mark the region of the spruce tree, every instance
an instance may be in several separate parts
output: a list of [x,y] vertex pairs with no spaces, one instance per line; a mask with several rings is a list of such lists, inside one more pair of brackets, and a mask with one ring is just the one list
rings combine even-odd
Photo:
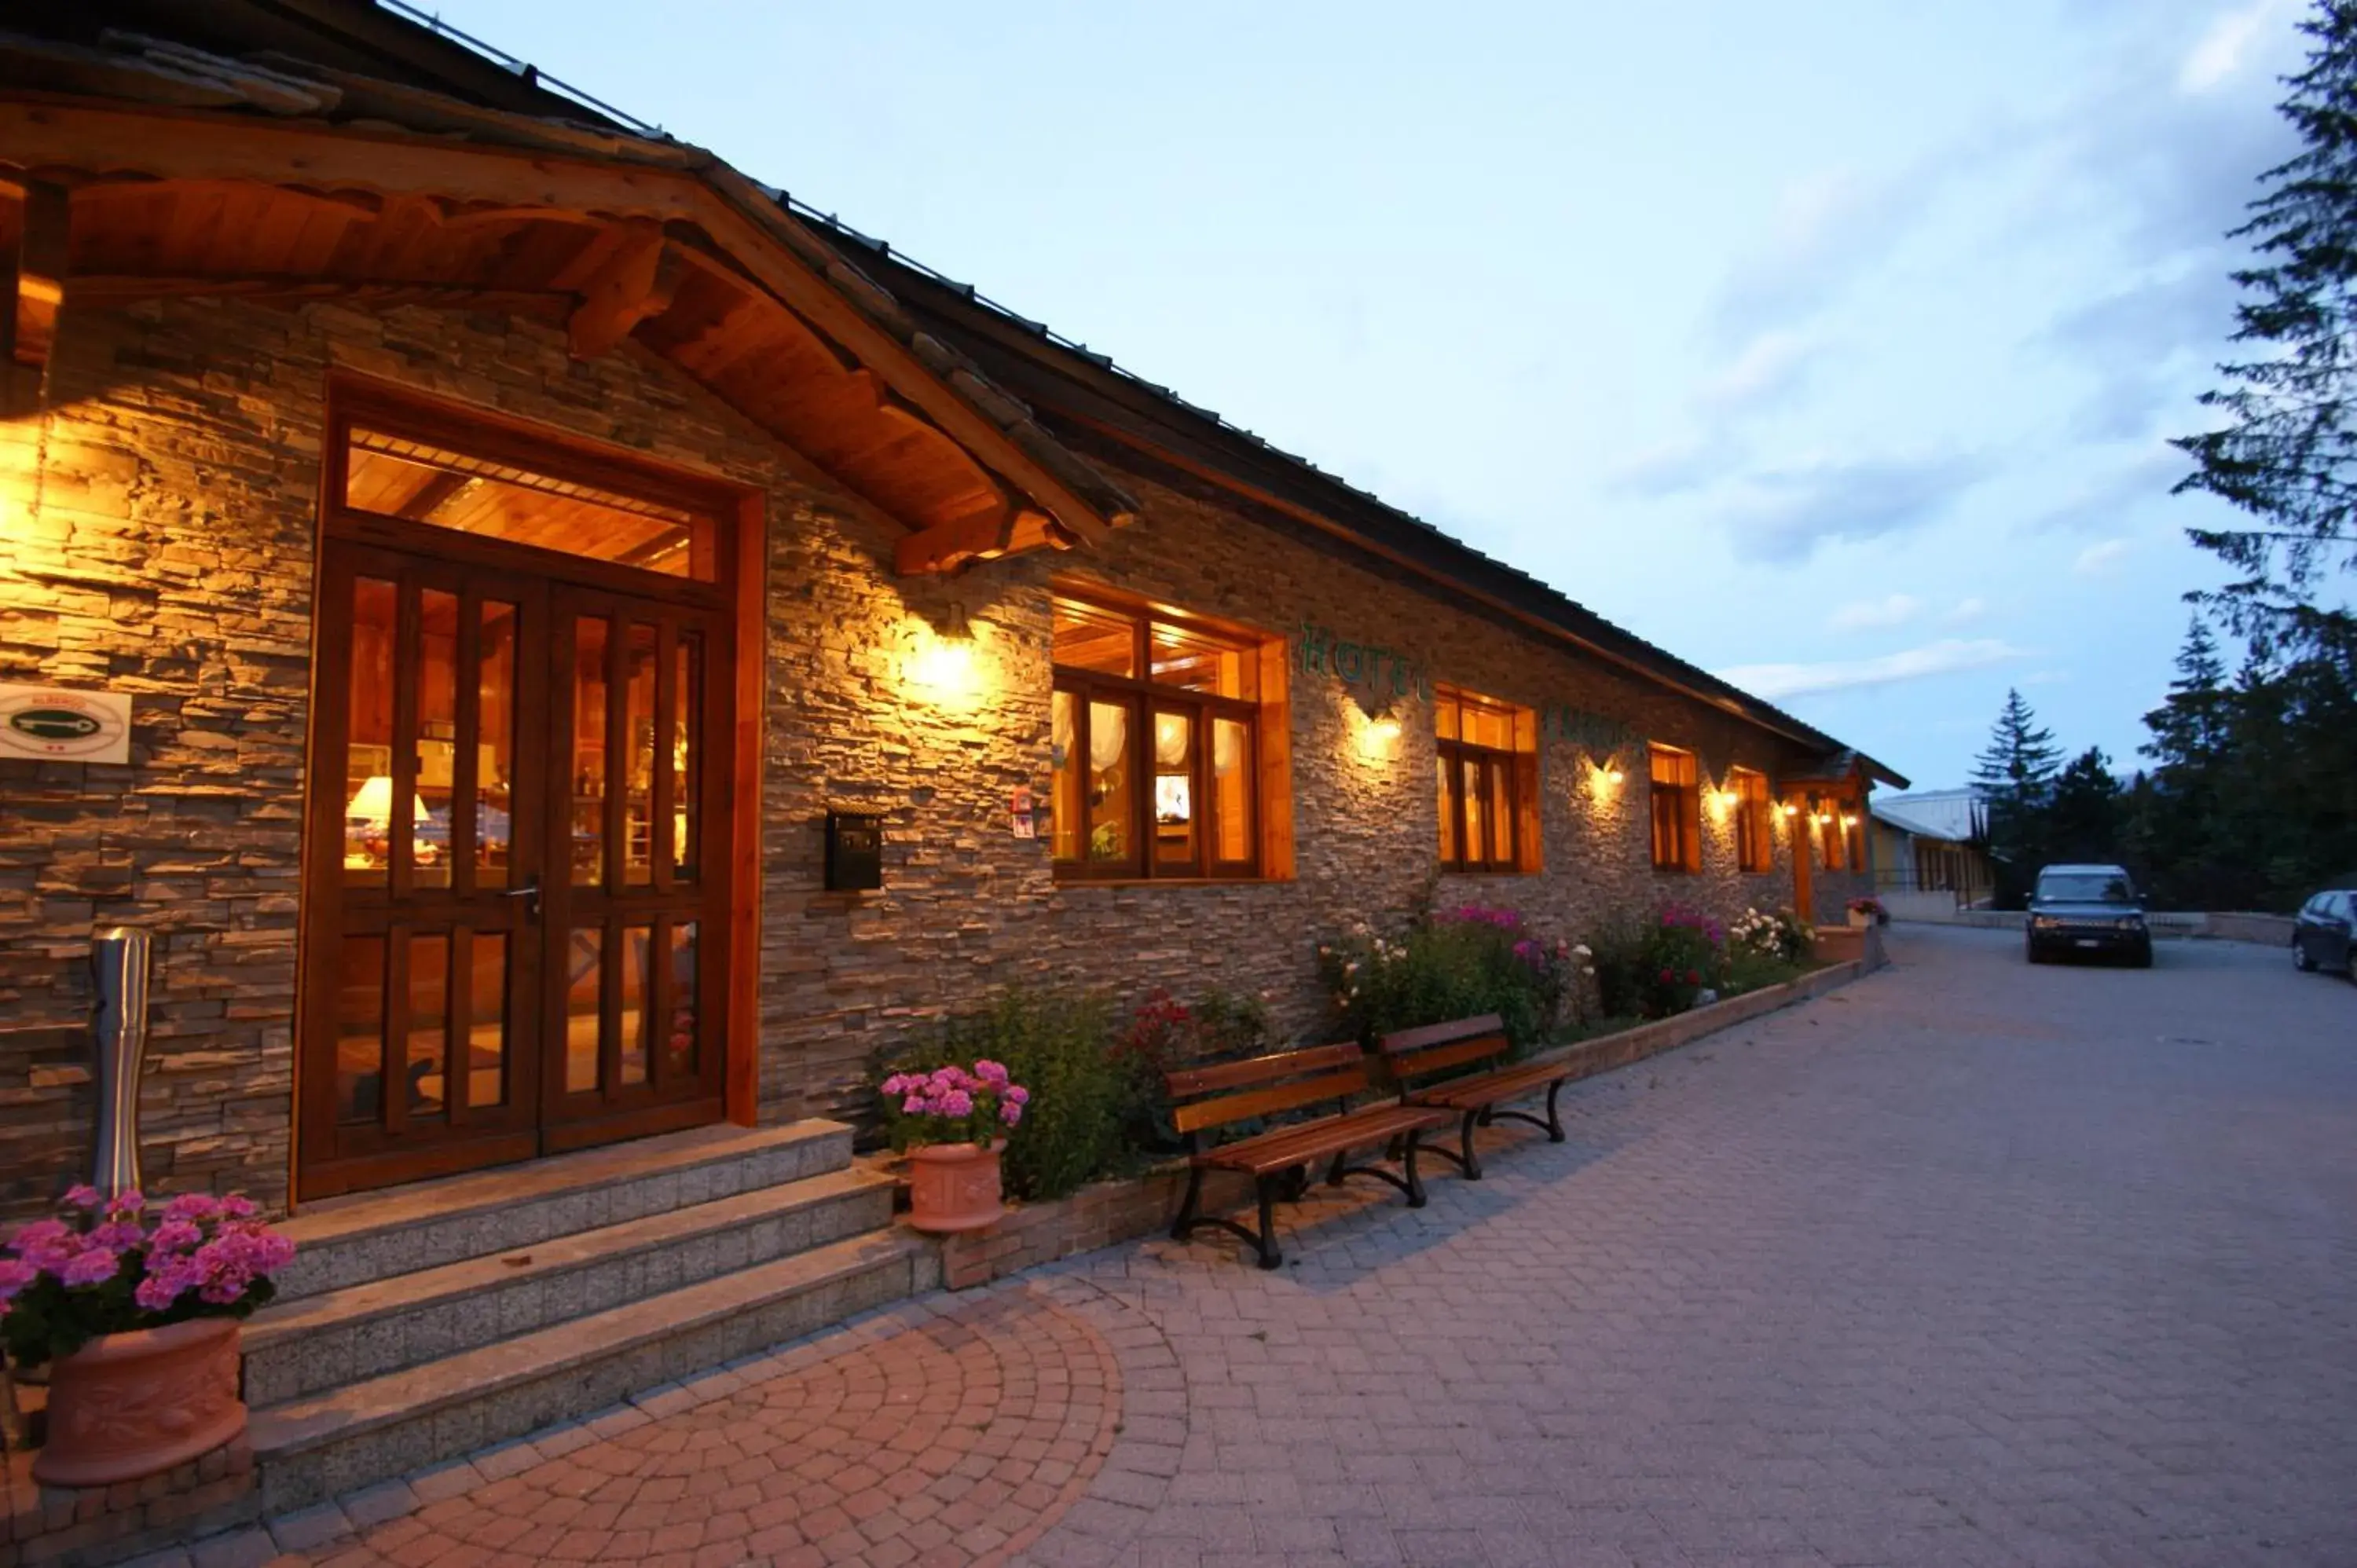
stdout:
[[2345,665],[2357,643],[2357,616],[2319,597],[2335,574],[2357,572],[2357,0],[2321,0],[2301,27],[2313,47],[2279,109],[2306,144],[2298,156],[2259,176],[2264,193],[2251,204],[2252,218],[2229,236],[2251,241],[2259,265],[2232,274],[2243,290],[2233,340],[2255,351],[2219,369],[2227,383],[2201,399],[2229,416],[2224,428],[2176,441],[2200,466],[2175,489],[2210,491],[2252,515],[2254,527],[2188,530],[2190,538],[2241,575],[2224,587],[2188,596],[2213,609],[2227,627],[2252,639],[2260,650],[2332,650]]
[[2038,869],[2047,857],[2045,818],[2061,756],[2050,731],[2038,725],[2032,710],[2016,688],[2011,690],[1994,726],[1988,748],[1976,758],[1971,780],[1986,804],[1989,850],[1996,865],[1999,907],[2015,907],[2025,896]]

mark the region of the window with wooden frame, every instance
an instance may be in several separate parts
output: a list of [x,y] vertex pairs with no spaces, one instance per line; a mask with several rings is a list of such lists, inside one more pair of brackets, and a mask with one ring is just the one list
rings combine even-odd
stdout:
[[1534,872],[1542,868],[1539,842],[1535,715],[1530,711],[1445,684],[1436,687],[1436,771],[1439,859],[1444,870],[1481,873]]
[[1762,773],[1739,767],[1730,770],[1730,790],[1734,796],[1736,837],[1738,866],[1745,873],[1763,873],[1773,869],[1772,813],[1768,780]]
[[1052,855],[1057,875],[1067,879],[1244,879],[1290,875],[1289,799],[1286,787],[1283,642],[1161,609],[1115,601],[1096,592],[1059,588],[1052,600]]
[[1842,808],[1840,802],[1828,800],[1820,810],[1817,824],[1821,861],[1824,870],[1842,871],[1847,864],[1847,833],[1841,821]]
[[1694,753],[1656,744],[1650,747],[1651,786],[1652,859],[1655,869],[1691,872],[1700,871],[1700,800],[1698,763]]

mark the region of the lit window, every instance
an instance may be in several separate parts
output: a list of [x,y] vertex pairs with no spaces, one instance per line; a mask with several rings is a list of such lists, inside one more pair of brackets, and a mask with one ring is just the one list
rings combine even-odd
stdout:
[[1535,722],[1531,712],[1449,686],[1436,687],[1436,774],[1439,859],[1445,870],[1471,872],[1534,871],[1539,869],[1536,820]]
[[1731,772],[1731,787],[1735,800],[1738,859],[1740,869],[1750,874],[1771,871],[1773,867],[1770,800],[1766,776],[1751,769],[1738,768]]
[[1157,612],[1058,593],[1052,602],[1052,854],[1059,875],[1070,878],[1244,878],[1281,874],[1264,828],[1272,768],[1263,752],[1264,720],[1281,678],[1268,640]]
[[1651,747],[1652,860],[1655,869],[1694,872],[1700,870],[1699,793],[1697,763],[1694,753],[1657,745]]

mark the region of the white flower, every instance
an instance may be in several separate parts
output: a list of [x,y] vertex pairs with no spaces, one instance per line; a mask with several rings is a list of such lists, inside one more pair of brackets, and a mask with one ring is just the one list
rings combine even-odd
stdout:
[[1584,958],[1592,956],[1592,950],[1587,944],[1577,944],[1570,950],[1573,954]]

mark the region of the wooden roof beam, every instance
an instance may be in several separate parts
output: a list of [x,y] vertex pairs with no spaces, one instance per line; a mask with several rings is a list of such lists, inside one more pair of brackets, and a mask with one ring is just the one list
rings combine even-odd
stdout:
[[999,558],[1030,541],[1056,549],[1070,549],[1074,541],[1049,514],[1035,510],[1008,507],[932,527],[900,539],[895,546],[895,571],[903,576],[952,574],[979,562]]
[[10,298],[0,330],[6,335],[8,357],[16,363],[37,371],[45,367],[54,342],[58,315],[64,297],[71,212],[70,194],[65,187],[44,180],[29,180],[15,188],[23,213],[15,252],[7,269]]
[[672,304],[685,266],[673,247],[667,245],[661,225],[647,220],[626,220],[619,226],[623,231],[619,243],[581,285],[582,302],[568,322],[569,350],[577,359],[593,359],[611,350],[642,321],[662,314]]

